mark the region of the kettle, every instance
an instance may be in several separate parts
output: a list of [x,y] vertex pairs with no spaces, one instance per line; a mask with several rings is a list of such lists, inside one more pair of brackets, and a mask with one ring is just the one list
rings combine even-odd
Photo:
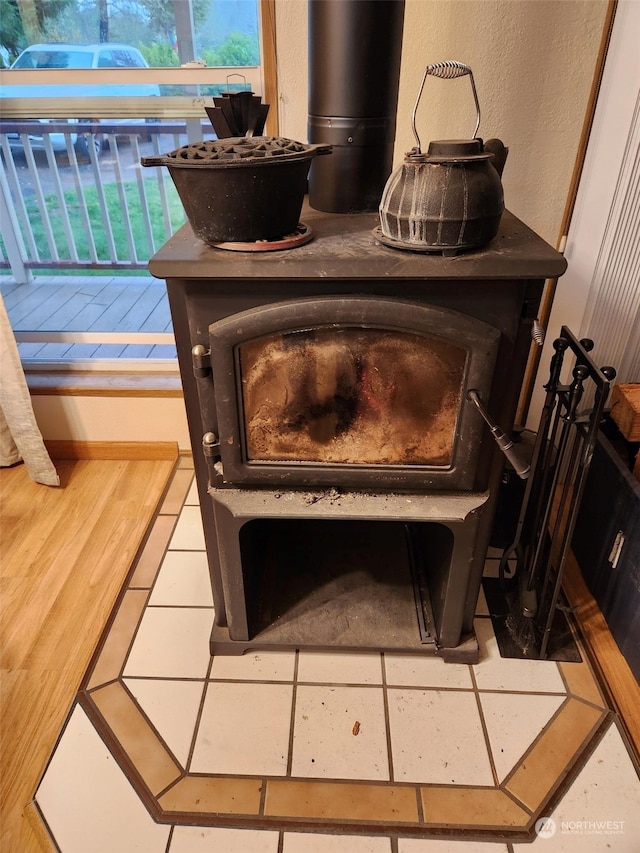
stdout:
[[[418,145],[405,155],[403,164],[392,172],[385,186],[379,207],[380,224],[373,234],[381,243],[398,249],[454,255],[461,251],[479,248],[490,242],[497,233],[504,208],[504,201],[501,177],[508,150],[499,139],[484,141],[477,136],[480,123],[480,108],[471,68],[460,62],[449,60],[427,65],[412,115],[412,129]],[[461,140],[439,140],[430,142],[427,153],[423,153],[416,127],[416,115],[426,80],[429,75],[448,80],[469,75],[477,115],[473,138]]]

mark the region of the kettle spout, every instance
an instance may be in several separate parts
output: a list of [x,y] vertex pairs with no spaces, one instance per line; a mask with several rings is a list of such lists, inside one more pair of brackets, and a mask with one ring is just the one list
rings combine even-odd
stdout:
[[493,138],[488,140],[484,144],[484,150],[494,155],[494,158],[492,162],[494,167],[501,177],[509,150],[502,142],[501,140]]

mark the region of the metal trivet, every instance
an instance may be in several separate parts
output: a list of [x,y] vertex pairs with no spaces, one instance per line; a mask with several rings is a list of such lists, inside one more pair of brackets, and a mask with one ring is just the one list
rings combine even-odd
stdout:
[[439,246],[434,244],[414,242],[415,243],[393,238],[384,234],[379,225],[372,230],[373,237],[382,244],[395,249],[416,252],[426,254],[440,254],[446,257],[453,257],[460,253],[482,248],[474,244],[464,244],[449,246]]
[[245,252],[264,252],[286,250],[298,247],[310,241],[313,236],[313,232],[311,228],[303,223],[299,223],[294,232],[281,238],[273,240],[261,240],[253,242],[236,242],[234,241],[211,244],[216,248],[232,251]]

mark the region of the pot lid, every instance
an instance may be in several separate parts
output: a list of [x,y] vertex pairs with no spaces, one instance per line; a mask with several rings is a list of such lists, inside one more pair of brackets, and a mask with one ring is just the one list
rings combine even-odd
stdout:
[[440,140],[430,141],[426,155],[414,148],[408,153],[406,158],[408,162],[417,163],[441,163],[463,161],[489,160],[494,154],[484,151],[483,141],[479,138],[460,140]]
[[[233,137],[192,143],[169,152],[160,158],[163,165],[198,166],[218,166],[223,167],[249,165],[256,163],[270,163],[302,159],[306,159],[317,154],[329,153],[332,146],[322,145],[307,145],[290,139],[275,137]],[[142,158],[143,165],[158,165],[157,158]]]

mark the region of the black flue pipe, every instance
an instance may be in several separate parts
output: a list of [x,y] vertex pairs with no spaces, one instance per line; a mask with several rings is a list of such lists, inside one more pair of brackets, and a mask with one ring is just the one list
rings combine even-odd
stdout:
[[309,0],[309,99],[308,138],[310,143],[327,143],[333,146],[333,154],[313,161],[309,178],[309,203],[313,208],[327,212],[348,213],[377,211],[385,184],[392,171],[404,16],[404,0]]

